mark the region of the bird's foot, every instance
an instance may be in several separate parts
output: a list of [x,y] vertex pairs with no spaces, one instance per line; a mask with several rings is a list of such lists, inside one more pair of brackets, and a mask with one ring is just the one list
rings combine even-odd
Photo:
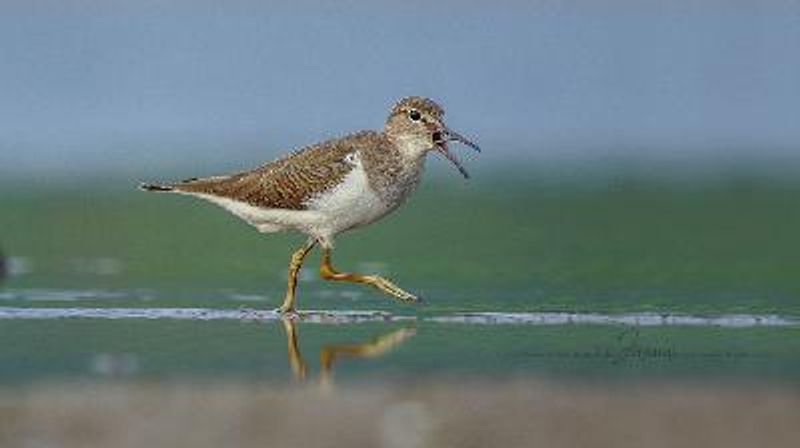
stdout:
[[367,276],[366,278],[369,284],[386,293],[392,296],[399,301],[406,303],[418,303],[423,302],[421,298],[404,290],[389,280],[379,276]]

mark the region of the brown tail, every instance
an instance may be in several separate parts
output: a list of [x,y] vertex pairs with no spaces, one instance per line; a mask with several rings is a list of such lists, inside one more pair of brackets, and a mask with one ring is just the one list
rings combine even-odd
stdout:
[[174,190],[174,188],[170,186],[166,186],[155,184],[142,184],[138,187],[144,191],[169,192]]

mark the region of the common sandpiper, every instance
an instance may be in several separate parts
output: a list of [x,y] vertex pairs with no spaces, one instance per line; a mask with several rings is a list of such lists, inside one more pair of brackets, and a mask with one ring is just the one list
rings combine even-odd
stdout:
[[466,179],[470,176],[449,148],[448,142],[457,141],[479,152],[479,146],[446,126],[443,120],[444,110],[435,102],[426,98],[414,96],[401,99],[393,106],[382,131],[363,131],[304,147],[287,156],[252,169],[228,175],[189,179],[174,183],[141,185],[142,190],[184,194],[202,198],[224,208],[264,233],[291,230],[307,235],[307,242],[291,255],[288,272],[288,286],[280,313],[295,313],[297,276],[305,257],[317,243],[321,248],[320,274],[323,279],[369,284],[403,302],[418,302],[419,298],[380,276],[340,272],[333,267],[331,261],[334,239],[339,233],[367,225],[385,216],[403,204],[419,184],[427,154],[434,150],[448,159]]

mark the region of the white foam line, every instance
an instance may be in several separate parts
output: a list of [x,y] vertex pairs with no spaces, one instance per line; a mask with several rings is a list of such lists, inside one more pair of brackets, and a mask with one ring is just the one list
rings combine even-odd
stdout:
[[[533,325],[560,325],[579,324],[602,325],[670,326],[764,327],[800,326],[800,320],[776,315],[735,314],[711,316],[699,316],[678,314],[639,313],[617,314],[541,312],[529,313],[477,312],[473,313],[457,313],[438,316],[425,317],[418,320],[443,323],[498,325],[518,324]],[[275,321],[283,317],[275,311],[244,309],[168,308],[38,308],[0,307],[0,319],[52,319],[75,318],[108,319],[160,319],[208,321],[213,320],[238,320]],[[310,310],[301,312],[297,317],[305,322],[324,323],[353,323],[357,322],[417,320],[416,316],[398,315],[379,311]]]
[[642,326],[706,326],[729,327],[755,327],[762,326],[767,327],[796,326],[800,325],[799,320],[775,315],[731,314],[712,316],[699,316],[680,314],[639,313],[615,314],[545,312],[537,313],[514,313],[483,312],[479,313],[462,313],[433,317],[428,320],[445,323],[490,324],[516,324],[549,325],[583,324],[606,325],[620,324]]
[[[74,318],[107,319],[142,319],[149,320],[160,319],[209,321],[214,320],[248,320],[267,321],[280,320],[282,315],[274,311],[243,309],[173,308],[34,308],[0,307],[0,319],[51,319]],[[376,311],[326,311],[310,310],[300,312],[298,318],[304,321],[322,323],[348,323],[368,321],[402,320],[408,318],[404,316],[393,316],[387,313]]]

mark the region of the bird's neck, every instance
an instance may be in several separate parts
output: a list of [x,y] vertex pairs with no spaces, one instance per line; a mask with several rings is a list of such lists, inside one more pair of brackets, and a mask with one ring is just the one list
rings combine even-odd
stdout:
[[402,160],[404,166],[411,171],[415,171],[421,169],[424,165],[425,156],[432,148],[432,143],[427,139],[421,138],[415,135],[391,135],[388,137],[397,150]]
[[370,185],[383,199],[387,203],[394,207],[402,203],[415,189],[419,182],[424,169],[427,150],[420,150],[420,143],[407,140],[396,140],[390,138],[386,140],[387,145],[373,150],[363,152],[364,161]]

